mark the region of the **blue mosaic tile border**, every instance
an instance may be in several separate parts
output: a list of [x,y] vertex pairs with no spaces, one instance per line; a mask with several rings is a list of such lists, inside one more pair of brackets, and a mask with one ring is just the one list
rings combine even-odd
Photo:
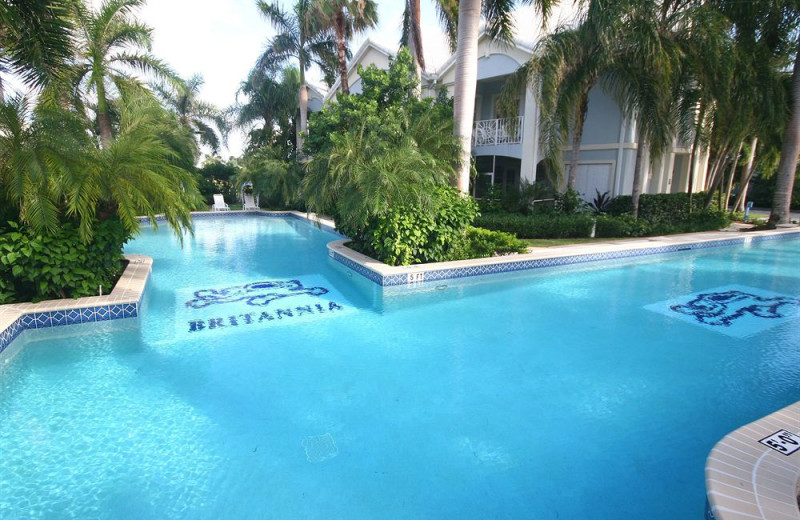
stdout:
[[[760,236],[748,236],[705,242],[652,247],[648,248],[605,252],[541,259],[524,260],[465,267],[459,267],[447,269],[433,269],[424,271],[424,281],[427,282],[533,269],[636,257],[651,255],[738,245],[749,243],[800,236],[800,232]],[[332,250],[332,258],[377,284],[386,287],[413,284],[408,279],[408,273],[396,274],[384,276]]]
[[127,303],[123,304],[116,304],[42,312],[25,314],[20,317],[8,328],[0,333],[0,354],[25,330],[39,329],[84,323],[97,322],[136,317],[139,311],[137,303]]

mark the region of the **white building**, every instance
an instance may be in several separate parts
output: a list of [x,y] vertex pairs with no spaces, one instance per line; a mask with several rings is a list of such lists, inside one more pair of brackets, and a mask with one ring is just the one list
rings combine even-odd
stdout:
[[[535,92],[529,87],[520,93],[517,118],[500,118],[497,109],[497,101],[507,78],[531,57],[532,49],[521,42],[510,46],[495,42],[483,34],[478,43],[478,67],[472,151],[479,177],[476,183],[478,196],[488,185],[517,186],[522,178],[531,182],[546,180],[538,134],[538,108],[535,101]],[[595,190],[612,196],[630,194],[632,190],[634,164],[638,145],[635,123],[599,85],[592,89],[581,144],[576,188],[588,201],[594,198]],[[690,165],[690,148],[677,143],[674,147],[651,164],[646,152],[643,193],[674,193],[687,191]],[[362,92],[356,67],[374,64],[381,68],[388,68],[392,52],[368,39],[355,55],[348,66],[351,93]],[[423,95],[433,95],[444,86],[452,96],[455,77],[455,57],[451,56],[436,72],[423,74]],[[705,183],[708,156],[698,153],[693,191],[701,191]],[[340,92],[338,80],[324,96],[327,103]],[[565,172],[571,150],[565,149]]]

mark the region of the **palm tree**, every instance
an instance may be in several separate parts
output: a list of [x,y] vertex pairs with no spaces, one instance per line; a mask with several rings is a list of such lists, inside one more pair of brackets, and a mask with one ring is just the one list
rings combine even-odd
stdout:
[[800,40],[798,40],[797,48],[792,75],[791,98],[791,117],[786,123],[777,175],[776,185],[769,222],[776,224],[790,223],[790,210],[800,148]]
[[169,226],[181,237],[184,229],[192,229],[190,212],[200,201],[195,178],[189,170],[182,166],[180,150],[194,147],[194,136],[181,127],[177,119],[150,96],[143,94],[122,99],[118,106],[119,124],[117,137],[103,148],[93,148],[91,167],[75,171],[65,180],[64,187],[68,213],[78,215],[81,220],[81,233],[90,238],[94,217],[102,220],[116,215],[127,229],[134,233],[139,228],[138,215],[148,215],[154,224],[156,214],[163,214]]
[[337,44],[337,59],[342,93],[349,94],[349,87],[347,69],[347,61],[351,55],[348,46],[348,42],[354,35],[375,27],[378,20],[376,3],[372,0],[318,0],[318,8],[323,18],[327,20],[333,30]]
[[[298,102],[297,92],[300,85],[299,69],[292,67],[287,67],[280,72],[280,81],[260,68],[251,69],[247,79],[241,85],[238,93],[247,97],[247,101],[233,107],[231,111],[235,113],[234,126],[244,129],[252,129],[248,138],[248,147],[253,148],[263,145],[275,145],[276,133],[284,133],[291,129],[293,137]],[[292,151],[286,151],[285,158],[293,155]],[[260,129],[257,124],[261,123]]]
[[[69,3],[57,0],[29,0],[21,2],[1,2],[0,7],[0,74],[9,72],[18,75],[26,85],[39,88],[64,72],[73,52]],[[0,100],[3,93],[3,84],[0,78]]]
[[651,161],[662,156],[677,134],[677,122],[675,106],[675,79],[679,76],[682,55],[679,41],[690,36],[680,30],[689,26],[684,21],[685,10],[665,11],[657,0],[639,0],[625,6],[626,14],[613,42],[613,58],[603,80],[604,85],[617,99],[621,107],[633,114],[639,137],[633,179],[632,197],[633,215],[638,216],[639,199],[643,186],[642,179],[644,172],[644,149],[649,148]]
[[318,10],[313,8],[313,0],[298,0],[291,12],[282,10],[278,2],[271,4],[263,0],[258,0],[257,4],[262,13],[272,24],[278,30],[278,34],[268,41],[266,50],[258,60],[257,67],[267,70],[274,70],[282,63],[290,59],[297,59],[300,74],[299,99],[300,123],[297,129],[296,139],[298,156],[302,154],[303,135],[307,127],[308,95],[306,87],[305,73],[313,62],[321,68],[328,79],[332,78],[332,64],[336,62],[337,42],[326,25]]
[[[485,16],[487,33],[490,37],[503,41],[510,41],[512,37],[512,29],[511,12],[515,2],[511,0],[459,0],[458,8],[457,47],[454,92],[454,132],[461,142],[460,164],[457,177],[456,186],[463,193],[468,194],[471,164],[471,138],[474,119],[474,104],[477,76],[477,53],[479,30],[481,15]],[[523,3],[533,4],[545,21],[556,0],[527,0]]]
[[544,153],[556,170],[555,174],[560,174],[563,143],[571,131],[572,139],[572,149],[566,184],[568,189],[574,189],[577,177],[577,170],[584,125],[588,109],[589,93],[609,65],[611,57],[609,41],[613,40],[612,34],[616,23],[621,19],[618,7],[613,0],[592,0],[577,27],[562,27],[538,42],[530,60],[513,75],[504,88],[503,102],[507,103],[516,97],[517,93],[526,83],[538,90],[537,103],[541,112],[540,123],[540,139]]
[[87,93],[93,93],[96,98],[96,116],[102,146],[108,146],[113,138],[110,92],[114,90],[120,93],[144,88],[139,82],[128,73],[134,71],[151,73],[166,79],[175,79],[174,73],[162,62],[147,52],[138,52],[130,48],[150,50],[152,29],[136,20],[132,16],[134,10],[143,5],[145,0],[106,0],[96,13],[82,6],[76,7],[76,18],[79,31],[79,55],[75,70],[76,82],[82,85]]
[[[170,226],[180,235],[181,229],[191,229],[191,209],[197,200],[195,181],[189,171],[175,163],[179,155],[164,136],[177,128],[177,122],[152,99],[147,97],[121,103],[119,136],[102,150],[89,138],[88,123],[82,114],[45,103],[33,107],[27,98],[18,96],[0,105],[0,184],[5,190],[0,199],[18,210],[20,221],[37,231],[52,231],[58,227],[64,216],[74,216],[79,220],[81,237],[90,241],[96,217],[102,220],[118,215],[128,231],[136,231],[139,226],[137,215],[149,215],[155,223],[155,214],[164,213]],[[184,133],[185,138],[192,142],[191,137]]]
[[0,200],[5,208],[14,207],[18,213],[19,220],[37,232],[54,230],[58,227],[65,204],[64,195],[65,181],[91,166],[91,144],[87,138],[85,123],[79,116],[56,107],[42,106],[35,107],[27,97],[17,95],[0,105],[0,185],[3,189]]
[[[421,27],[421,0],[406,0],[401,33],[400,45],[409,48],[414,61],[415,73],[418,85],[421,85],[422,73],[425,67]],[[450,47],[450,52],[455,52],[457,36],[458,0],[435,0],[434,4],[441,23],[444,28]]]
[[201,144],[208,146],[215,155],[219,151],[220,137],[224,138],[227,132],[227,123],[224,116],[220,110],[214,106],[198,99],[199,92],[204,82],[201,75],[197,74],[184,81],[171,85],[163,83],[151,85],[153,89],[159,97],[166,108],[176,115],[180,124],[191,130]]

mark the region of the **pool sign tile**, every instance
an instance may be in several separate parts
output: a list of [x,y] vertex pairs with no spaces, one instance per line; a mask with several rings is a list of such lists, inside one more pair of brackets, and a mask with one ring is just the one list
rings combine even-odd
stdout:
[[177,302],[175,319],[176,331],[180,336],[197,337],[251,329],[295,324],[347,314],[355,309],[320,276],[311,276],[300,279],[267,279],[252,282],[200,288],[184,288],[176,291]]
[[800,298],[753,287],[738,285],[728,285],[709,289],[645,306],[649,310],[731,336],[740,338],[752,335],[797,318],[800,314]]
[[800,449],[800,435],[782,429],[758,441],[759,442],[784,455],[790,455]]

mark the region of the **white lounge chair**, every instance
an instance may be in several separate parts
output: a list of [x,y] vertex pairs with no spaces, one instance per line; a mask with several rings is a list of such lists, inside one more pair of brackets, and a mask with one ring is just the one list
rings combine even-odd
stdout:
[[211,207],[211,211],[229,211],[230,207],[225,203],[224,198],[222,194],[213,194],[214,202]]
[[254,198],[253,194],[244,194],[243,210],[258,210],[259,208],[258,202]]

